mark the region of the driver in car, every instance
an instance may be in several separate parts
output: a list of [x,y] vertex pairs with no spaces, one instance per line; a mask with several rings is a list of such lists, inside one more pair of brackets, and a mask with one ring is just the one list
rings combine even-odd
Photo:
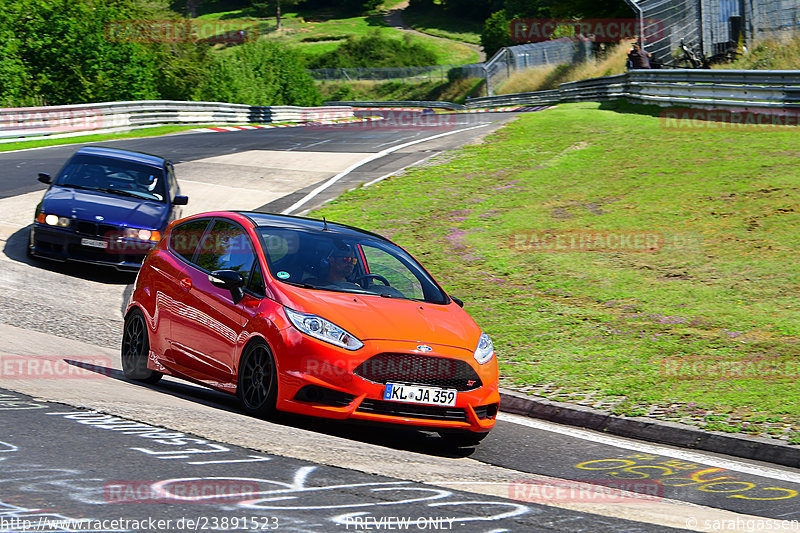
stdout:
[[345,283],[349,285],[353,285],[348,280],[352,273],[357,263],[357,258],[351,247],[346,245],[343,247],[334,249],[329,256],[329,266],[326,281],[331,284]]

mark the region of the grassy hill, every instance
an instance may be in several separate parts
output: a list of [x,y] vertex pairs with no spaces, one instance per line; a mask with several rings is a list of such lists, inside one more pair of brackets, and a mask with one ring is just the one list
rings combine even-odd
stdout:
[[727,128],[711,123],[677,128],[659,117],[660,110],[615,103],[582,103],[525,115],[480,144],[367,188],[356,189],[312,214],[370,229],[390,237],[416,255],[493,337],[505,385],[552,399],[577,402],[629,416],[646,415],[696,424],[712,430],[777,436],[800,445],[800,277],[794,263],[800,248],[795,232],[800,222],[796,199],[800,185],[795,128]]
[[[307,57],[312,58],[338,48],[349,37],[362,37],[372,30],[378,30],[382,35],[401,41],[405,32],[386,26],[381,12],[374,12],[366,15],[341,18],[333,10],[313,10],[283,13],[281,30],[276,30],[276,21],[274,17],[256,17],[251,8],[237,10],[209,13],[197,17],[197,21],[224,21],[239,20],[258,27],[259,34],[265,38],[276,39],[297,46]],[[477,52],[460,43],[444,41],[432,37],[415,35],[411,37],[414,42],[418,42],[435,53],[437,58],[436,64],[465,64],[479,61]]]

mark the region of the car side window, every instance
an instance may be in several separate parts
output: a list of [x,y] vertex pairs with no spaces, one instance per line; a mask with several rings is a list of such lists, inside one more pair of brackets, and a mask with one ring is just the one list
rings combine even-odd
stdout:
[[370,273],[382,276],[390,282],[391,286],[401,291],[406,298],[419,299],[424,299],[424,292],[419,281],[406,266],[403,265],[397,258],[383,250],[378,248],[366,245],[362,245],[362,249],[368,265]]
[[209,272],[217,270],[233,270],[239,272],[245,280],[245,287],[249,284],[253,265],[256,259],[255,253],[245,230],[240,226],[228,220],[216,219],[212,228],[203,238],[196,262],[197,266]]
[[266,296],[266,289],[263,274],[259,263],[256,259],[254,263],[253,270],[248,284],[246,288],[253,293],[261,297]]
[[171,231],[169,244],[172,251],[188,262],[192,264],[195,253],[206,230],[211,219],[205,218],[190,221],[177,226]]
[[174,171],[174,167],[171,163],[167,163],[166,167],[167,173],[168,185],[169,190],[168,192],[169,200],[171,203],[179,192],[179,186],[178,186]]

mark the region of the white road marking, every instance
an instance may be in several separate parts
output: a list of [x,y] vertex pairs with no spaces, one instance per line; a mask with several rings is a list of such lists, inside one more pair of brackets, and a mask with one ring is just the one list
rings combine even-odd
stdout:
[[505,413],[500,413],[496,419],[537,429],[634,451],[656,455],[667,456],[679,459],[748,474],[794,483],[800,483],[800,474],[767,466],[755,465],[730,459],[726,459],[692,451],[678,449],[654,444],[635,441],[621,437],[616,437],[588,430],[561,426],[550,422],[528,418],[523,416]]
[[301,199],[282,212],[282,214],[290,214],[326,189],[357,168],[369,162],[409,146],[450,135],[488,126],[490,124],[482,124],[477,126],[451,131],[420,139],[404,143],[378,152],[352,165],[314,189]]
[[287,149],[287,151],[295,151],[293,150],[298,149],[302,148],[305,149],[315,146],[327,143],[331,141],[331,139],[326,139],[324,140],[312,143],[306,145],[302,145],[298,144],[297,146]]

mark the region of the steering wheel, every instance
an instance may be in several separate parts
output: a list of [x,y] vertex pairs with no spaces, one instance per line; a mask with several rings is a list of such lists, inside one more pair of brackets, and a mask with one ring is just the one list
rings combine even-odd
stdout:
[[368,280],[364,286],[365,288],[370,286],[373,279],[381,281],[386,287],[390,286],[389,282],[386,278],[381,275],[377,274],[365,274],[355,279],[355,283],[360,284],[363,280]]

